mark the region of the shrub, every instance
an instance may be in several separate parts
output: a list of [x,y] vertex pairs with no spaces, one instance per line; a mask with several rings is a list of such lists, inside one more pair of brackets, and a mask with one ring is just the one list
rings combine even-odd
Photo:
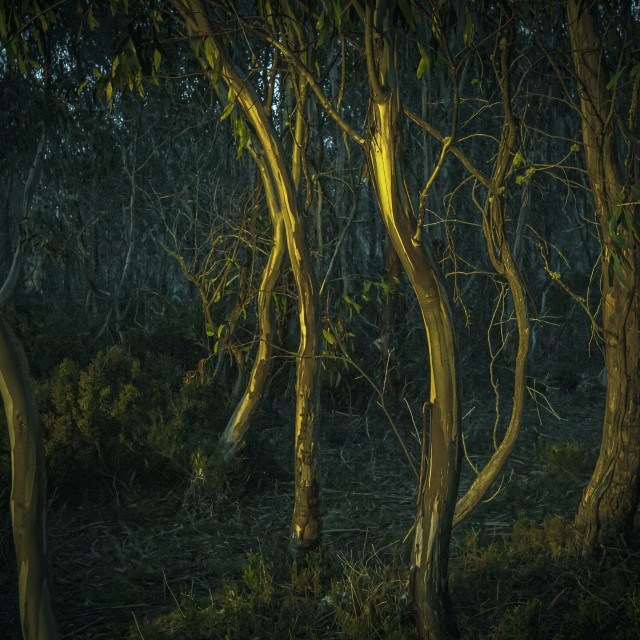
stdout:
[[96,355],[85,370],[81,370],[78,364],[67,359],[62,362],[52,380],[36,385],[36,391],[39,399],[49,476],[55,481],[65,485],[79,483],[86,485],[90,479],[102,474],[115,474],[127,460],[127,449],[121,444],[133,422],[135,405],[140,393],[136,385],[140,367],[139,362],[127,356],[120,347],[114,347]]

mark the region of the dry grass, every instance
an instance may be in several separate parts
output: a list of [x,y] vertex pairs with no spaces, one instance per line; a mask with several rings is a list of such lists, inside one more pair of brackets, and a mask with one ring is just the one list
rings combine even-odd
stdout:
[[[276,563],[287,564],[288,528],[294,494],[289,466],[292,452],[291,416],[281,415],[278,420],[262,421],[247,452],[248,472],[243,477],[244,486],[221,499],[197,481],[172,492],[126,489],[99,504],[66,505],[58,499],[52,505],[49,521],[54,572],[55,606],[63,638],[125,638],[134,622],[175,611],[181,592],[206,602],[229,580],[239,580],[249,551],[256,550]],[[597,444],[601,417],[597,398],[556,394],[555,407],[567,421],[560,422],[530,405],[521,439],[504,472],[506,478],[497,496],[477,509],[454,533],[450,584],[464,637],[511,637],[529,623],[541,639],[553,636],[552,630],[564,628],[568,608],[582,611],[594,629],[605,624],[612,614],[630,616],[623,603],[640,610],[638,579],[640,559],[629,549],[588,570],[575,557],[535,551],[536,527],[521,526],[521,547],[512,544],[513,525],[522,509],[535,525],[559,513],[571,520],[589,467],[583,463]],[[393,554],[400,565],[408,562],[412,539],[407,536],[415,513],[416,482],[393,432],[380,416],[326,416],[321,439],[324,523],[324,561],[348,582],[375,566],[377,572]],[[15,576],[4,493],[0,533],[0,638],[20,638],[16,621]],[[490,455],[492,419],[488,410],[477,409],[465,423],[468,447],[475,463]],[[419,446],[409,414],[405,411],[397,423],[410,451],[418,456]],[[549,455],[575,455],[575,465],[555,464]],[[465,465],[463,487],[472,481],[472,471]],[[371,554],[373,549],[388,549],[388,554]],[[381,566],[366,558],[385,558]],[[577,448],[564,447],[573,437]]]

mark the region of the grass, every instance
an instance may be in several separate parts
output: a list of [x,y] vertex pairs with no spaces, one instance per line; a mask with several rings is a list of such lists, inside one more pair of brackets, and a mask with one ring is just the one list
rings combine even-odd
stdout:
[[[288,527],[292,507],[290,414],[281,413],[258,422],[244,464],[221,476],[213,458],[204,451],[191,457],[191,476],[181,484],[119,487],[116,500],[99,503],[53,501],[49,520],[53,553],[55,605],[63,637],[78,639],[156,638],[215,639],[289,638],[322,639],[416,638],[407,587],[412,537],[404,541],[415,514],[415,481],[396,440],[384,422],[374,416],[325,419],[322,443],[324,532],[323,551],[295,564],[288,556]],[[562,640],[605,637],[620,640],[640,637],[640,555],[637,549],[610,549],[597,565],[588,565],[570,553],[573,515],[592,465],[600,426],[593,407],[578,396],[562,399],[572,423],[538,422],[536,408],[530,408],[521,437],[505,471],[501,489],[493,499],[480,505],[454,532],[450,565],[450,588],[461,637],[468,640],[537,638]],[[9,640],[21,637],[16,626],[15,580],[8,515],[0,513],[0,636]],[[409,418],[398,422],[414,455],[418,449]],[[491,453],[482,449],[483,433],[476,434],[470,455],[481,461]],[[462,486],[468,486],[474,475],[465,467]]]

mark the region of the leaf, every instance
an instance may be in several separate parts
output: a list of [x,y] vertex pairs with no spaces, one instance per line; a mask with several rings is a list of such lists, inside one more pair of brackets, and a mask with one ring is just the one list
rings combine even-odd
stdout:
[[220,338],[223,330],[224,328],[224,324],[220,324],[222,325],[219,325],[217,333],[217,337]]
[[411,3],[406,0],[398,0],[398,5],[408,25],[411,29],[415,29],[415,23],[413,14],[411,10]]
[[223,66],[222,64],[222,60],[218,59],[213,69],[214,73],[213,74],[212,83],[214,86],[217,85],[221,75]]
[[87,16],[87,20],[89,25],[90,30],[92,31],[96,28],[100,26],[98,21],[93,14],[93,10],[90,10]]
[[216,64],[213,53],[214,51],[214,41],[212,37],[207,37],[204,44],[205,54],[206,59],[210,67],[213,69],[215,68]]
[[473,41],[474,36],[472,23],[471,19],[471,15],[468,7],[466,7],[464,16],[463,21],[463,40],[465,45],[470,45]]
[[617,71],[606,86],[606,90],[611,90],[616,83],[617,83],[625,68],[626,67],[623,67]]
[[158,70],[160,65],[161,59],[162,56],[160,51],[157,48],[154,52],[154,66],[156,71]]
[[614,271],[625,288],[629,288],[624,278],[618,256],[615,252],[612,255],[614,267]]
[[102,73],[101,72],[97,67],[93,67],[93,73],[97,78],[101,78],[102,77]]
[[113,87],[111,82],[108,82],[105,93],[106,93],[106,98],[109,103],[113,102],[112,101],[113,91]]
[[335,339],[333,335],[326,329],[323,329],[323,335],[328,344],[334,345],[335,343]]
[[639,78],[640,76],[640,62],[639,62],[634,65],[630,72],[630,75],[635,78]]
[[250,134],[243,117],[239,117],[236,122],[235,131],[239,138],[239,144],[237,154],[237,158],[239,158],[242,152],[243,148],[247,145],[250,140]]
[[220,121],[222,121],[228,117],[232,112],[235,105],[235,102],[229,102],[225,107],[220,118]]
[[333,0],[333,11],[334,13],[333,20],[335,27],[339,30],[341,26],[341,19],[342,9],[341,4],[339,0]]
[[629,248],[627,241],[622,233],[618,234],[617,232],[623,207],[619,203],[614,207],[609,223],[609,235],[614,242],[624,250]]
[[208,323],[206,323],[206,335],[210,337],[215,335],[215,333],[214,329],[212,325]]
[[418,42],[418,46],[421,54],[421,59],[417,71],[417,77],[419,80],[425,72],[429,73],[430,64],[427,50]]
[[579,144],[578,143],[574,143],[571,147],[570,150],[573,152],[579,152],[580,148]]
[[81,93],[87,85],[89,81],[88,77],[79,87],[77,91],[77,95],[80,95]]

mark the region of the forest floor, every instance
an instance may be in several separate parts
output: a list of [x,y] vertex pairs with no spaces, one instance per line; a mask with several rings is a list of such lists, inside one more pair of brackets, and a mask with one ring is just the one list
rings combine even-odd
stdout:
[[[262,414],[256,426],[239,489],[215,499],[196,481],[178,491],[162,492],[113,486],[110,500],[72,504],[53,497],[48,522],[53,564],[55,609],[63,639],[154,637],[139,631],[144,621],[210,598],[228,580],[240,581],[248,555],[258,553],[270,563],[287,563],[288,530],[293,501],[290,415]],[[571,522],[596,457],[601,431],[604,391],[597,386],[569,393],[550,388],[546,394],[557,416],[530,401],[519,441],[492,492],[501,487],[495,498],[482,504],[454,530],[449,580],[455,612],[463,638],[545,638],[598,637],[624,604],[628,624],[640,624],[633,616],[640,610],[640,601],[629,604],[640,593],[639,550],[623,549],[611,555],[597,567],[585,567],[579,560],[545,548],[542,523],[559,514]],[[370,406],[367,415],[325,414],[322,423],[323,563],[338,565],[355,576],[395,560],[407,567],[413,538],[411,528],[416,511],[416,480],[396,436],[381,412]],[[19,638],[14,561],[5,492],[0,520],[0,639]],[[463,408],[466,447],[471,461],[481,465],[491,452],[494,417],[493,398],[466,401]],[[414,455],[420,453],[417,432],[407,411],[401,411],[398,427]],[[474,472],[465,460],[461,491],[472,482]],[[343,627],[316,637],[352,637]],[[575,610],[581,612],[573,630],[566,625]],[[392,637],[381,632],[373,637]]]

